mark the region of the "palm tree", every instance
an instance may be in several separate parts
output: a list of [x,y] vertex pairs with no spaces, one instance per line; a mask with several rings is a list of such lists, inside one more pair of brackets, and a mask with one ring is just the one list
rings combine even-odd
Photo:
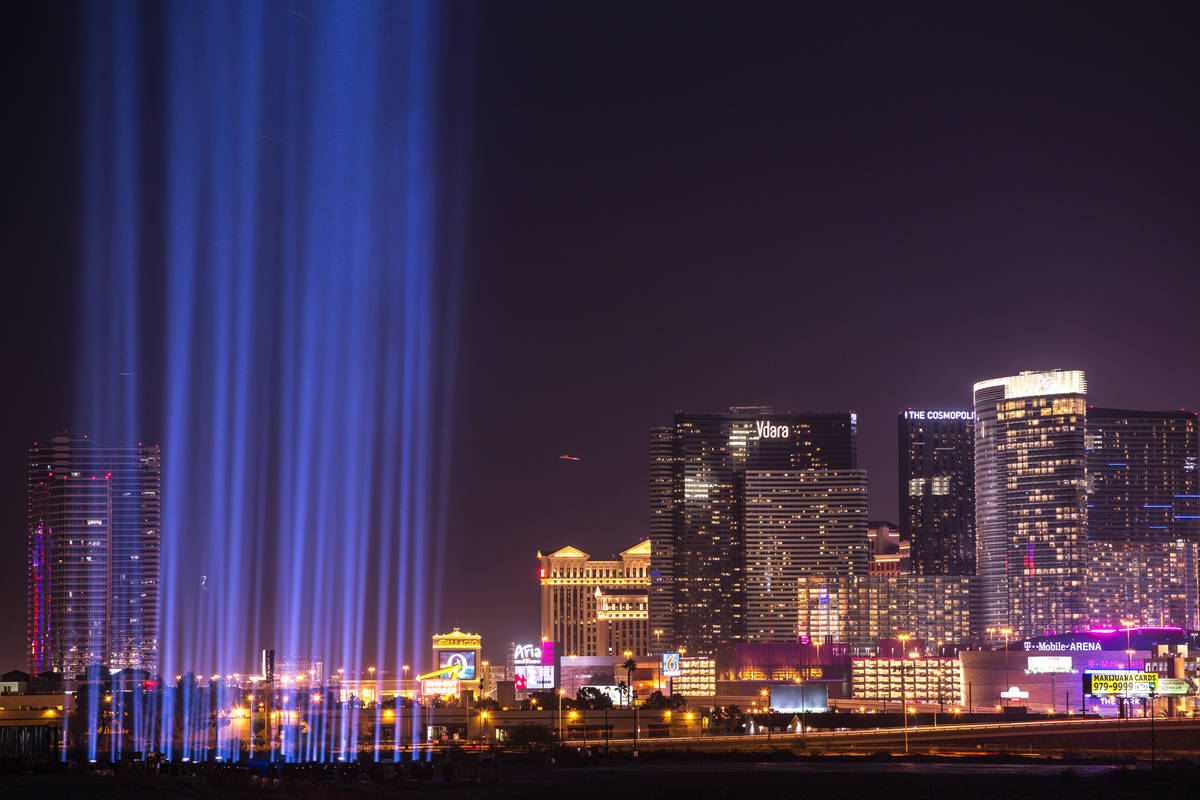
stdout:
[[630,702],[632,702],[632,691],[633,687],[632,676],[632,672],[637,666],[636,660],[631,656],[626,659],[622,666],[627,673],[627,684],[630,690]]

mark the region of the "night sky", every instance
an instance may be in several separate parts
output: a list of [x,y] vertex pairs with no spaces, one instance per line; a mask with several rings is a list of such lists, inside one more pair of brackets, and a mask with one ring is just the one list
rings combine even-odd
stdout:
[[[501,658],[503,643],[539,634],[535,553],[569,544],[606,558],[647,535],[647,427],[668,423],[674,409],[719,410],[733,404],[772,404],[782,409],[858,412],[860,462],[870,473],[872,517],[897,519],[896,413],[906,407],[967,408],[972,382],[1028,369],[1085,369],[1092,403],[1137,408],[1200,407],[1198,359],[1200,128],[1195,9],[1180,5],[968,8],[925,5],[918,12],[750,5],[494,3],[483,5],[477,52],[448,55],[476,68],[470,205],[447,584],[439,626],[481,631],[488,657]],[[79,191],[79,16],[73,7],[32,5],[11,14],[1,35],[5,79],[3,256],[10,279],[2,296],[6,412],[0,422],[0,523],[9,544],[0,565],[0,598],[10,621],[0,629],[0,670],[23,666],[25,459],[31,441],[74,423]],[[151,417],[143,436],[157,441],[159,420]]]

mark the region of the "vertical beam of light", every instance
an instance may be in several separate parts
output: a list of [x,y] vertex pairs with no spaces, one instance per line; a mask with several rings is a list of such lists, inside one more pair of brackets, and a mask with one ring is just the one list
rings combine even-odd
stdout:
[[[84,80],[82,222],[79,373],[77,379],[77,420],[95,440],[109,445],[132,446],[139,426],[138,398],[134,388],[139,363],[140,249],[139,205],[142,170],[136,143],[140,132],[139,107],[145,98],[138,70],[141,33],[140,18],[129,5],[107,10],[91,4],[85,7],[84,61],[90,67]],[[142,610],[132,607],[127,553],[114,554],[111,541],[117,528],[111,510],[106,519],[109,544],[104,583],[94,588],[105,600],[105,619],[89,630],[88,649],[114,670],[148,668],[131,644],[139,639]],[[101,715],[110,712],[116,720],[128,718],[128,726],[111,726],[105,748],[109,756],[120,751],[131,728],[135,742],[144,725],[142,697],[135,691],[129,695],[115,690],[133,676],[88,668],[86,706],[73,711],[86,716],[86,755],[90,761],[99,758]],[[101,682],[108,682],[113,692],[111,706],[101,704]],[[65,727],[72,712],[64,714]]]
[[[243,4],[89,5],[86,44],[82,404],[94,429],[117,441],[135,440],[148,401],[161,402],[162,534],[157,689],[136,672],[113,675],[113,714],[132,721],[99,743],[100,691],[87,692],[87,752],[157,749],[171,759],[278,757],[288,761],[381,758],[382,710],[343,701],[374,665],[379,681],[423,662],[439,601],[450,477],[448,461],[462,242],[464,131],[446,132],[442,41],[452,41],[445,19],[465,11],[431,2],[302,2],[294,9],[252,0]],[[256,701],[306,722],[256,744],[253,727],[233,714],[260,714],[234,676],[256,673],[259,647],[275,649],[278,663],[314,665],[313,680],[253,689]],[[161,100],[138,81],[150,39],[162,40]],[[396,761],[404,740],[419,741],[420,715],[389,720]],[[146,173],[161,177],[161,230],[142,217],[157,184]],[[150,146],[138,120],[156,114],[161,138]],[[162,337],[161,362],[146,363],[147,336]],[[127,634],[115,626],[102,645],[108,651]],[[156,171],[143,168],[148,151],[162,156]],[[162,387],[143,398],[147,386],[155,376]]]
[[[416,655],[423,647],[422,637],[429,629],[419,624],[407,624],[424,619],[426,596],[420,530],[425,499],[420,493],[424,478],[420,448],[424,435],[419,381],[423,367],[420,336],[421,316],[428,303],[422,295],[422,275],[429,262],[428,240],[418,240],[422,236],[429,236],[429,217],[433,188],[427,168],[427,150],[431,145],[426,127],[430,110],[427,35],[430,24],[430,9],[424,5],[413,8],[413,23],[410,30],[409,87],[411,98],[406,118],[408,137],[403,155],[409,191],[406,198],[403,248],[405,264],[402,294],[404,331],[403,335],[402,378],[400,524],[402,548],[401,569],[404,574],[413,574],[416,580],[400,582],[395,605],[413,610],[400,624],[410,632],[411,640],[404,641],[405,630],[397,630],[397,639],[403,651],[397,656]],[[419,732],[419,714],[413,713],[410,736],[415,748]]]

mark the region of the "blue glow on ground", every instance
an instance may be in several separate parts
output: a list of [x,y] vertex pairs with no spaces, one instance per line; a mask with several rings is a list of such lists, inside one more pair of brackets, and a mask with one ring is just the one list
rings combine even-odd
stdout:
[[[217,676],[257,672],[257,651],[323,661],[325,674],[365,675],[369,664],[394,673],[426,654],[440,591],[450,444],[465,165],[451,145],[464,134],[441,129],[445,102],[461,102],[438,69],[444,9],[434,2],[237,3],[195,2],[146,9],[127,4],[88,7],[84,291],[101,302],[85,303],[83,387],[101,436],[125,440],[142,434],[145,398],[161,403],[163,496],[160,657],[161,693],[143,691],[131,675],[114,677],[114,703],[133,702],[132,736],[111,731],[103,750],[161,751],[171,758],[232,760],[247,756],[247,743],[224,712],[247,704],[246,691]],[[367,748],[378,759],[385,745],[381,709],[349,707],[331,715],[323,702],[295,706],[309,733],[284,727],[271,755],[290,760],[353,760],[361,755],[363,722],[374,722]],[[89,693],[89,757],[97,757],[101,697]],[[164,51],[163,72],[152,82],[142,76],[149,40]],[[161,117],[162,139],[148,150],[139,121],[147,114]],[[160,193],[144,184],[146,173],[162,174],[162,212],[146,215],[146,202]],[[147,365],[147,336],[161,333],[161,364]],[[416,735],[420,722],[402,733],[397,713],[388,742]]]

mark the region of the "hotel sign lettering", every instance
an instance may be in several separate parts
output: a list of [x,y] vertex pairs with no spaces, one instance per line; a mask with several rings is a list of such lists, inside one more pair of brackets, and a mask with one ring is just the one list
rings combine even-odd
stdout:
[[909,410],[904,413],[905,419],[914,420],[939,421],[940,420],[974,420],[976,416],[975,411],[952,411],[930,410]]
[[790,428],[786,425],[777,425],[768,421],[760,420],[755,423],[758,438],[763,439],[789,438],[790,434]]

